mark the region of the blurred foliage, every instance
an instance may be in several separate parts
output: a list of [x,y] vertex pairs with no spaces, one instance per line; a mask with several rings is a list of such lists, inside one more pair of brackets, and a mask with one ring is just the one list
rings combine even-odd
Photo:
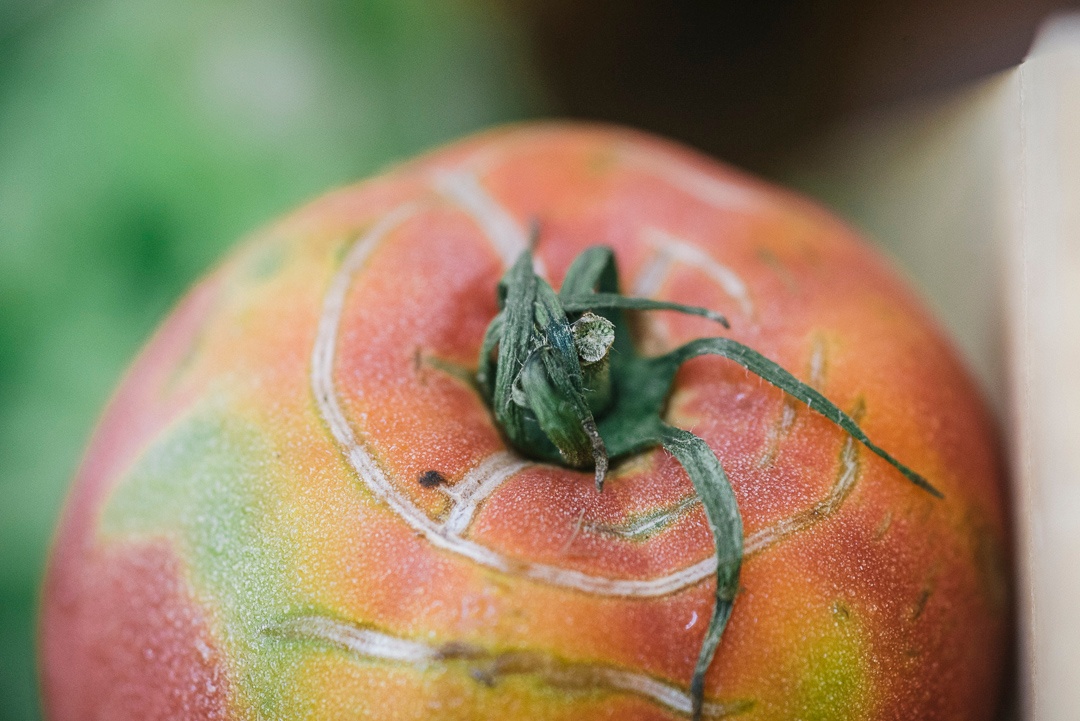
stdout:
[[38,718],[33,642],[36,598],[51,529],[93,423],[125,365],[177,298],[235,239],[326,189],[363,176],[391,161],[484,126],[526,116],[540,104],[510,22],[493,7],[463,0],[279,0],[273,3],[154,0],[98,0],[58,2],[0,2],[0,494],[0,719]]

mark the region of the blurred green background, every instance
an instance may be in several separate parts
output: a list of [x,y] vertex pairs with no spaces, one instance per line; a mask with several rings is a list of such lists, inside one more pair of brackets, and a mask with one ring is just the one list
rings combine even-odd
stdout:
[[1077,0],[896,0],[884,3],[838,0],[295,0],[0,0],[0,721],[40,718],[34,663],[34,610],[51,529],[96,417],[129,360],[186,287],[239,238],[325,190],[370,174],[386,164],[466,133],[500,122],[552,114],[620,122],[668,134],[765,175],[781,175],[791,159],[840,118],[952,87],[1020,60],[1039,21],[1052,10],[1078,6]]
[[34,666],[34,620],[36,597],[51,530],[92,425],[127,363],[184,289],[239,237],[325,190],[369,174],[388,163],[467,132],[534,113],[540,104],[519,42],[497,8],[453,0],[304,0],[200,2],[196,0],[91,0],[31,4],[0,2],[0,720],[40,717]]

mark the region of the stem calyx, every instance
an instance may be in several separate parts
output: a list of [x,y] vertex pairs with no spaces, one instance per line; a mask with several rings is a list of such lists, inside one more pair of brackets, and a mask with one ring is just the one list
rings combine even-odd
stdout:
[[742,558],[742,523],[736,499],[719,459],[701,438],[664,422],[663,413],[678,367],[696,356],[714,354],[734,361],[840,426],[844,431],[891,464],[912,483],[940,499],[941,495],[929,482],[871,442],[855,421],[827,398],[766,357],[739,342],[723,337],[697,339],[660,357],[642,357],[634,348],[625,316],[627,310],[668,310],[705,317],[729,328],[726,318],[708,309],[621,295],[613,250],[594,245],[578,256],[569,268],[558,293],[535,273],[531,250],[523,252],[498,285],[499,312],[486,330],[479,358],[477,381],[498,425],[510,444],[527,456],[576,468],[593,468],[597,490],[601,491],[610,461],[662,446],[682,464],[705,508],[717,561],[715,603],[690,684],[694,721],[701,717],[705,677],[734,604]]

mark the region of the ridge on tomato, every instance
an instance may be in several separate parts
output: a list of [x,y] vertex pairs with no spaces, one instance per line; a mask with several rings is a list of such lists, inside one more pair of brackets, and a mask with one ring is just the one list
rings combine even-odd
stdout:
[[[971,381],[933,321],[863,241],[821,209],[674,146],[626,130],[554,125],[507,129],[464,141],[367,183],[326,196],[243,246],[189,295],[135,364],[102,421],[64,513],[46,583],[42,621],[43,685],[49,718],[426,718],[657,719],[695,716],[758,719],[991,719],[1009,645],[1009,578],[1000,463],[991,421]],[[615,257],[634,298],[618,295]],[[721,313],[732,321],[725,338],[713,338]],[[530,249],[532,219],[543,229]]]

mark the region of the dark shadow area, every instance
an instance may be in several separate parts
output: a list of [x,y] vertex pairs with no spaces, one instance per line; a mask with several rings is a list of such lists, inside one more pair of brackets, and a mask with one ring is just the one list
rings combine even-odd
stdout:
[[1054,12],[1080,8],[1078,0],[981,0],[866,2],[855,0],[709,2],[702,0],[597,0],[593,2],[502,0],[520,10],[530,28],[537,60],[553,101],[565,115],[637,126],[681,139],[733,163],[766,173],[782,158],[840,118],[916,96],[938,92],[1015,64],[1023,58],[1041,21]]

